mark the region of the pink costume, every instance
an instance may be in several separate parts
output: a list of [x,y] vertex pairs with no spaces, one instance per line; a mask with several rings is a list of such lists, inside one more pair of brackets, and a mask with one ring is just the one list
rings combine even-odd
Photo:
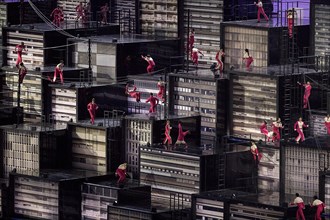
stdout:
[[320,200],[319,199],[315,199],[312,204],[312,206],[316,206],[317,208],[315,215],[314,220],[321,220],[321,215],[325,207],[324,203]]
[[274,133],[272,140],[275,141],[279,141],[281,139],[280,130],[283,127],[281,122],[273,122],[272,126],[273,130],[273,135]]
[[294,130],[298,132],[298,135],[295,140],[297,141],[295,142],[299,142],[300,138],[302,142],[303,140],[304,142],[305,138],[303,131],[303,128],[305,128],[309,126],[305,125],[303,121],[297,121],[294,126]]
[[222,63],[221,58],[225,56],[225,53],[221,51],[218,51],[216,55],[216,59],[218,63],[219,67],[220,75],[222,75],[223,69],[223,61]]
[[148,62],[147,70],[147,74],[148,72],[149,74],[153,72],[154,70],[155,64],[154,60],[150,57],[149,58],[148,57],[146,61]]
[[62,21],[64,20],[64,16],[63,12],[61,8],[57,7],[58,8],[55,8],[52,12],[50,16],[52,17],[53,15],[53,23],[57,26],[59,27],[61,22]]
[[198,53],[200,53],[198,49],[196,48],[192,48],[192,60],[194,65],[198,65]]
[[120,177],[119,178],[117,182],[117,183],[121,183],[125,181],[126,179],[126,164],[121,164],[116,170],[116,175]]
[[250,66],[254,60],[253,61],[253,57],[248,54],[250,53],[244,52],[243,60],[244,60],[246,65],[246,69],[249,70],[250,68]]
[[134,84],[133,90],[129,90],[128,85],[126,85],[126,94],[129,94],[131,97],[136,99],[136,102],[140,102],[140,92],[139,92],[135,91],[138,89],[137,88]]
[[305,207],[304,203],[302,199],[303,198],[297,197],[296,197],[293,203],[296,205],[297,205],[296,218],[296,220],[305,220],[305,218],[303,210]]
[[101,22],[106,23],[107,23],[107,20],[109,19],[107,19],[109,8],[107,4],[106,4],[100,8],[102,18]]
[[269,141],[268,133],[269,133],[267,128],[267,124],[265,123],[263,123],[260,127],[260,132],[266,136],[267,136],[267,141]]
[[260,2],[256,3],[256,5],[258,9],[257,17],[258,21],[259,23],[260,21],[260,15],[261,13],[268,22],[269,18],[268,17],[265,13],[263,8],[263,4],[260,0]]
[[156,107],[159,103],[159,100],[155,97],[151,95],[146,101],[146,103],[150,102],[150,106],[151,104],[149,111],[149,113],[155,113],[156,111]]
[[166,136],[163,142],[164,145],[167,141],[170,146],[172,143],[172,139],[170,135],[170,132],[172,128],[171,129],[170,124],[166,123],[165,128],[165,136]]
[[325,120],[325,126],[327,130],[327,134],[330,135],[330,117],[326,117]]
[[293,17],[292,12],[288,12],[287,18],[288,24],[288,33],[290,38],[292,38],[293,34]]
[[64,64],[60,63],[56,66],[54,73],[54,77],[52,81],[55,82],[58,74],[59,76],[60,74],[60,78],[62,85],[64,81],[63,80],[63,72],[62,67],[63,69],[63,65]]
[[194,32],[191,32],[189,36],[189,50],[191,54],[192,52],[192,48],[194,44],[195,41]]
[[26,52],[26,47],[23,45],[17,45],[15,48],[16,53],[17,51],[17,57],[16,64],[17,68],[18,66],[22,61],[22,54],[24,49]]
[[251,148],[250,149],[251,152],[255,161],[258,159],[258,162],[261,160],[262,156],[261,152],[260,154],[257,147],[255,144],[252,144]]
[[303,108],[306,109],[308,107],[309,103],[309,99],[311,92],[311,90],[312,88],[310,84],[303,84],[303,85],[305,88],[303,100]]
[[26,74],[27,74],[27,70],[25,66],[20,66],[19,71],[19,84],[22,84]]
[[82,4],[81,3],[77,5],[76,8],[77,15],[76,20],[79,20],[81,17],[84,21],[84,8]]
[[98,109],[98,105],[96,103],[90,102],[87,106],[88,111],[90,115],[90,118],[91,124],[94,124],[94,122],[96,114],[96,110]]
[[165,82],[161,81],[160,80],[157,84],[157,85],[159,89],[158,94],[157,92],[157,96],[160,100],[161,98],[164,103],[165,99],[164,101],[165,89]]
[[178,126],[178,136],[176,144],[186,144],[185,139],[184,141],[185,136],[189,133],[189,130],[188,130],[184,132],[183,131],[181,123],[179,123]]

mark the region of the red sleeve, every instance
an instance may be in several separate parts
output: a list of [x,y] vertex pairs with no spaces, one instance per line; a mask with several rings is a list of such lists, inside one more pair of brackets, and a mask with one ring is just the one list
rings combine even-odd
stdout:
[[149,97],[146,101],[146,103],[150,102],[151,97]]
[[298,120],[294,125],[294,129],[297,129],[298,125]]

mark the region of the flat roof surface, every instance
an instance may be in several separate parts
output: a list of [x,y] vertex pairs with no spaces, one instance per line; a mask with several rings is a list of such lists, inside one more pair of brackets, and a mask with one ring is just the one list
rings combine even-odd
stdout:
[[212,155],[216,154],[213,150],[213,149],[206,148],[198,146],[194,146],[188,145],[187,149],[186,147],[182,145],[174,147],[175,146],[169,146],[161,144],[155,144],[150,146],[141,146],[141,148],[147,148],[151,150],[155,150],[160,152],[169,153],[182,154],[186,155],[197,156]]
[[138,180],[134,180],[129,178],[125,179],[128,180],[123,184],[120,185],[120,188],[117,182],[118,180],[118,178],[113,175],[112,176],[107,179],[109,180],[100,181],[96,181],[83,183],[86,185],[92,185],[98,187],[105,187],[126,189],[130,188],[148,186],[146,185],[140,185],[140,183]]
[[51,124],[47,123],[41,124],[43,123],[39,123],[35,124],[31,124],[7,125],[0,126],[0,129],[16,130],[21,131],[25,131],[42,132],[55,131],[66,130],[66,125]]
[[164,117],[166,116],[160,112],[155,112],[157,113],[139,114],[134,114],[128,115],[124,118],[128,119],[132,119],[149,120],[157,121],[160,120],[165,120],[170,119],[168,120],[175,119],[179,119],[190,118],[195,117],[200,115],[197,112],[196,115],[190,116],[184,116],[172,115],[168,115],[168,117]]
[[[27,65],[25,65],[28,71],[28,73],[32,73],[31,72],[35,74],[42,73],[46,72],[44,73],[54,72],[55,68],[57,64],[56,65],[48,66],[38,66],[26,64]],[[65,74],[65,71],[72,71],[77,70],[75,71],[87,70],[87,68],[72,67],[64,66],[63,71]],[[5,66],[0,68],[5,71],[11,71],[17,73],[18,71],[16,67],[14,66]],[[40,71],[38,71],[34,68],[39,67],[40,69]]]
[[[91,123],[89,119],[83,120],[79,120],[79,121],[75,123],[71,122],[68,122],[68,125],[75,126],[75,125],[79,126],[90,127],[103,127],[101,128],[108,127],[114,127],[121,126],[121,122],[122,118],[119,117],[115,119],[109,118],[110,119],[99,118],[95,118],[94,124],[91,124]],[[122,111],[117,111],[120,112],[124,112]]]

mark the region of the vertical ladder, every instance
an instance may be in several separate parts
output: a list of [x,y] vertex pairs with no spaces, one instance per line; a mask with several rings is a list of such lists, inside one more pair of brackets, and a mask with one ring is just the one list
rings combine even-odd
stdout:
[[225,155],[226,154],[222,153],[218,155],[217,167],[218,171],[218,190],[225,189]]

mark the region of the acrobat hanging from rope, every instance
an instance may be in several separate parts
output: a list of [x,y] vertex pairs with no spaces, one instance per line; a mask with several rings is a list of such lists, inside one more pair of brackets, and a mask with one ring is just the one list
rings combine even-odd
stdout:
[[308,80],[306,84],[302,84],[299,82],[296,83],[304,87],[305,88],[304,92],[303,101],[303,108],[305,109],[309,107],[310,107],[309,104],[309,98],[311,94],[312,87],[309,81]]

